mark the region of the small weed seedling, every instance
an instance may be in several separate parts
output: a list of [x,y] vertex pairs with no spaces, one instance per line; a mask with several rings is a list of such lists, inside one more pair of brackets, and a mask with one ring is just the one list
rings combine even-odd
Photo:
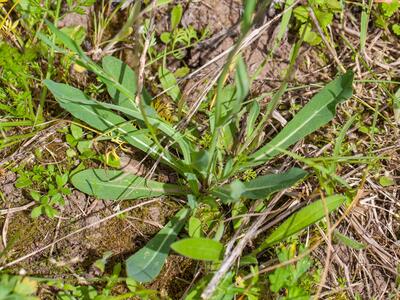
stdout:
[[30,189],[30,196],[39,204],[31,212],[31,217],[36,218],[44,214],[51,218],[55,217],[59,211],[55,207],[65,206],[65,202],[63,196],[70,194],[70,189],[66,187],[69,178],[68,173],[59,174],[54,165],[42,166],[44,165],[36,165],[29,171],[19,168],[16,171],[20,176],[16,182],[15,186],[18,188],[23,188]]

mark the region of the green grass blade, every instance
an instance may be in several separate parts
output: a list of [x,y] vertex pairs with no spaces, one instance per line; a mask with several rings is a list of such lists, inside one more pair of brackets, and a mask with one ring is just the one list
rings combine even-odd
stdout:
[[285,4],[284,10],[287,11],[283,14],[281,22],[279,26],[279,31],[276,38],[275,39],[273,49],[271,52],[274,53],[276,49],[281,41],[286,31],[288,30],[289,26],[289,22],[291,18],[293,9],[294,8],[288,9],[294,2],[294,0],[287,0]]
[[352,96],[352,87],[353,73],[350,71],[334,80],[327,85],[316,95],[312,98],[308,104],[297,113],[294,117],[270,142],[250,156],[249,165],[254,166],[259,165],[271,159],[280,153],[279,149],[285,149],[332,120],[335,116],[337,104],[341,103]]
[[164,195],[177,195],[186,194],[187,190],[177,185],[162,183],[131,174],[116,170],[91,169],[87,169],[72,176],[71,181],[74,186],[81,191],[87,194],[92,195],[105,200],[119,200],[158,197]]
[[361,17],[360,32],[360,49],[361,53],[364,53],[365,49],[367,36],[368,26],[372,4],[373,0],[369,0],[369,4],[367,5],[366,5],[363,0]]
[[[257,248],[255,252],[258,253],[270,246],[282,241],[303,229],[315,223],[320,220],[325,216],[324,205],[323,200],[320,199],[303,208],[291,216],[273,231],[263,243]],[[346,199],[346,197],[342,195],[334,195],[324,199],[328,212],[331,212],[341,206]]]
[[169,253],[171,244],[175,241],[178,234],[184,225],[189,213],[189,209],[185,208],[179,211],[171,221],[166,224],[164,228],[141,249],[133,255],[127,259],[126,263],[127,275],[132,278],[140,282],[150,282],[157,277],[161,270]]

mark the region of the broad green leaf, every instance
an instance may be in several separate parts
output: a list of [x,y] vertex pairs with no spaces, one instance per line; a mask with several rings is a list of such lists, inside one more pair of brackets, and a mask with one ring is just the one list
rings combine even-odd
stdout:
[[72,176],[71,181],[75,187],[86,194],[93,195],[101,199],[108,200],[118,200],[156,197],[164,195],[175,195],[186,194],[187,190],[177,185],[163,183],[147,179],[142,177],[116,170],[92,169],[87,169]]
[[161,270],[169,253],[171,244],[173,243],[184,224],[189,213],[189,209],[185,208],[179,211],[172,220],[170,220],[158,234],[154,237],[141,249],[133,255],[128,258],[126,262],[127,275],[132,278],[140,282],[149,282],[153,280],[157,277]]
[[180,23],[183,11],[182,5],[181,4],[177,4],[179,5],[174,6],[171,12],[171,31],[173,31],[179,24]]
[[267,197],[273,193],[283,189],[288,188],[295,184],[298,181],[304,178],[307,174],[304,170],[297,168],[293,168],[284,173],[261,176],[256,178],[248,182],[235,181],[230,184],[217,188],[212,191],[213,195],[220,198],[224,202],[230,202],[239,200],[240,198],[253,199],[261,199]]
[[[321,199],[303,208],[297,212],[292,215],[272,232],[256,251],[258,253],[270,246],[284,240],[289,237],[303,229],[315,223],[324,217],[325,215],[324,205]],[[346,197],[342,195],[334,195],[324,199],[328,212],[331,212],[339,207],[346,199]]]
[[175,77],[173,73],[169,71],[166,67],[162,66],[160,66],[158,70],[158,74],[162,87],[175,103],[178,103],[181,97],[181,93]]
[[340,233],[339,231],[335,230],[333,236],[334,236],[334,240],[343,244],[353,249],[358,250],[364,249],[366,246],[362,243],[359,242]]
[[131,97],[127,97],[126,95],[121,93],[115,86],[114,82],[106,82],[108,92],[113,99],[114,99],[115,103],[123,107],[136,109],[136,104],[132,102],[134,98],[135,99],[137,87],[137,78],[135,72],[126,64],[117,58],[112,56],[105,56],[102,60],[102,65],[104,70],[116,81],[124,87],[130,93]]
[[171,248],[178,253],[184,256],[194,259],[198,260],[211,261],[218,261],[222,258],[223,252],[223,244],[215,240],[204,238],[186,238],[188,239],[183,239],[176,242],[171,245]]
[[[104,105],[91,99],[81,91],[68,85],[57,83],[51,80],[45,80],[44,83],[53,94],[60,106],[69,112],[75,117],[85,122],[94,128],[104,132],[112,131],[113,136],[119,136],[133,146],[149,154],[153,157],[161,157],[164,162],[175,168],[180,165],[168,152],[159,150],[152,140],[145,135],[129,122],[120,116],[114,113]],[[136,115],[141,115],[137,111]]]
[[337,104],[341,103],[352,96],[352,88],[353,72],[349,71],[347,73],[334,80],[324,87],[318,94],[314,96],[306,106],[300,110],[288,124],[267,144],[250,156],[249,165],[254,166],[259,165],[271,159],[280,153],[279,149],[285,149],[319,128],[324,125],[334,118]]

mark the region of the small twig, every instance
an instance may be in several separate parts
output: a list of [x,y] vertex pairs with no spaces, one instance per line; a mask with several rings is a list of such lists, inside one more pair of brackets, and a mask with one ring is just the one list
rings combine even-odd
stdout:
[[10,219],[11,214],[7,214],[3,225],[2,232],[2,240],[4,248],[5,250],[7,247],[7,237],[8,227]]
[[[57,239],[62,220],[61,215],[59,219],[58,217],[58,222],[57,222],[55,234],[53,240],[53,242]],[[55,244],[53,244],[50,249],[49,256],[52,256],[54,249]]]
[[[238,243],[231,253],[226,253],[223,261],[220,268],[214,275],[209,283],[201,295],[202,299],[210,299],[212,296],[219,283],[223,277],[241,254],[248,242],[256,237],[259,227],[261,227],[267,217],[269,213],[270,209],[265,212],[265,215],[259,216],[243,237]],[[275,196],[271,202],[274,203],[282,197],[286,190],[283,190]]]
[[[136,105],[140,106],[140,98],[142,93],[144,78],[144,71],[146,64],[146,58],[147,52],[149,48],[151,39],[151,32],[154,19],[154,16],[152,16],[150,22],[144,45],[143,50],[140,57],[139,63],[138,78],[137,87],[137,91],[135,101]],[[157,1],[153,1],[151,5],[152,5],[152,13],[155,7]]]
[[36,202],[34,201],[31,202],[25,205],[19,207],[7,209],[0,210],[0,215],[5,215],[14,213],[18,212],[23,211],[34,205],[35,205]]
[[334,49],[326,38],[319,23],[317,18],[312,8],[309,8],[308,10],[310,14],[310,16],[322,39],[330,53],[340,69],[343,73],[347,71],[346,70],[343,65],[340,61],[335,50]]
[[327,277],[331,260],[332,250],[332,236],[333,230],[331,227],[331,225],[329,217],[329,213],[324,195],[321,194],[321,199],[323,206],[326,221],[327,229],[327,252],[324,266],[324,270],[316,293],[314,299],[318,300],[321,293]]

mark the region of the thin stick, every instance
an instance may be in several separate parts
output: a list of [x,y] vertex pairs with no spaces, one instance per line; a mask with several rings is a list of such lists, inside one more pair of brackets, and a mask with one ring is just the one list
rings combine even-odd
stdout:
[[346,70],[341,62],[338,57],[336,52],[329,42],[326,38],[319,23],[317,18],[312,8],[309,8],[308,10],[310,14],[310,16],[322,39],[332,56],[335,61],[340,69],[343,73],[347,71]]
[[[231,253],[227,253],[219,269],[214,275],[209,283],[206,288],[201,295],[202,299],[210,299],[212,296],[219,283],[223,277],[241,254],[243,250],[249,241],[253,239],[257,235],[258,229],[262,225],[269,214],[270,210],[267,210],[265,214],[257,218],[257,219],[249,229],[247,233],[243,237],[232,251]],[[282,197],[286,190],[283,190],[275,196],[271,202],[275,203],[278,199]]]
[[321,194],[321,198],[323,205],[327,228],[327,253],[324,266],[324,270],[316,293],[314,299],[318,300],[321,293],[327,277],[331,260],[332,250],[332,234],[333,230],[332,230],[330,221],[329,217],[329,213],[324,195]]
[[6,209],[0,210],[0,215],[5,215],[9,214],[14,213],[25,210],[32,206],[37,202],[33,201],[25,205],[18,207]]
[[100,220],[83,227],[58,239],[47,245],[34,251],[15,260],[0,267],[0,271],[3,270],[8,267],[12,266],[33,256],[51,247],[57,243],[64,240],[69,238],[72,236],[84,231],[89,228],[93,227],[97,225],[105,222],[117,216],[130,211],[134,209],[154,202],[159,201],[159,199],[152,199],[147,201],[146,201],[133,206],[123,210],[115,213]]

